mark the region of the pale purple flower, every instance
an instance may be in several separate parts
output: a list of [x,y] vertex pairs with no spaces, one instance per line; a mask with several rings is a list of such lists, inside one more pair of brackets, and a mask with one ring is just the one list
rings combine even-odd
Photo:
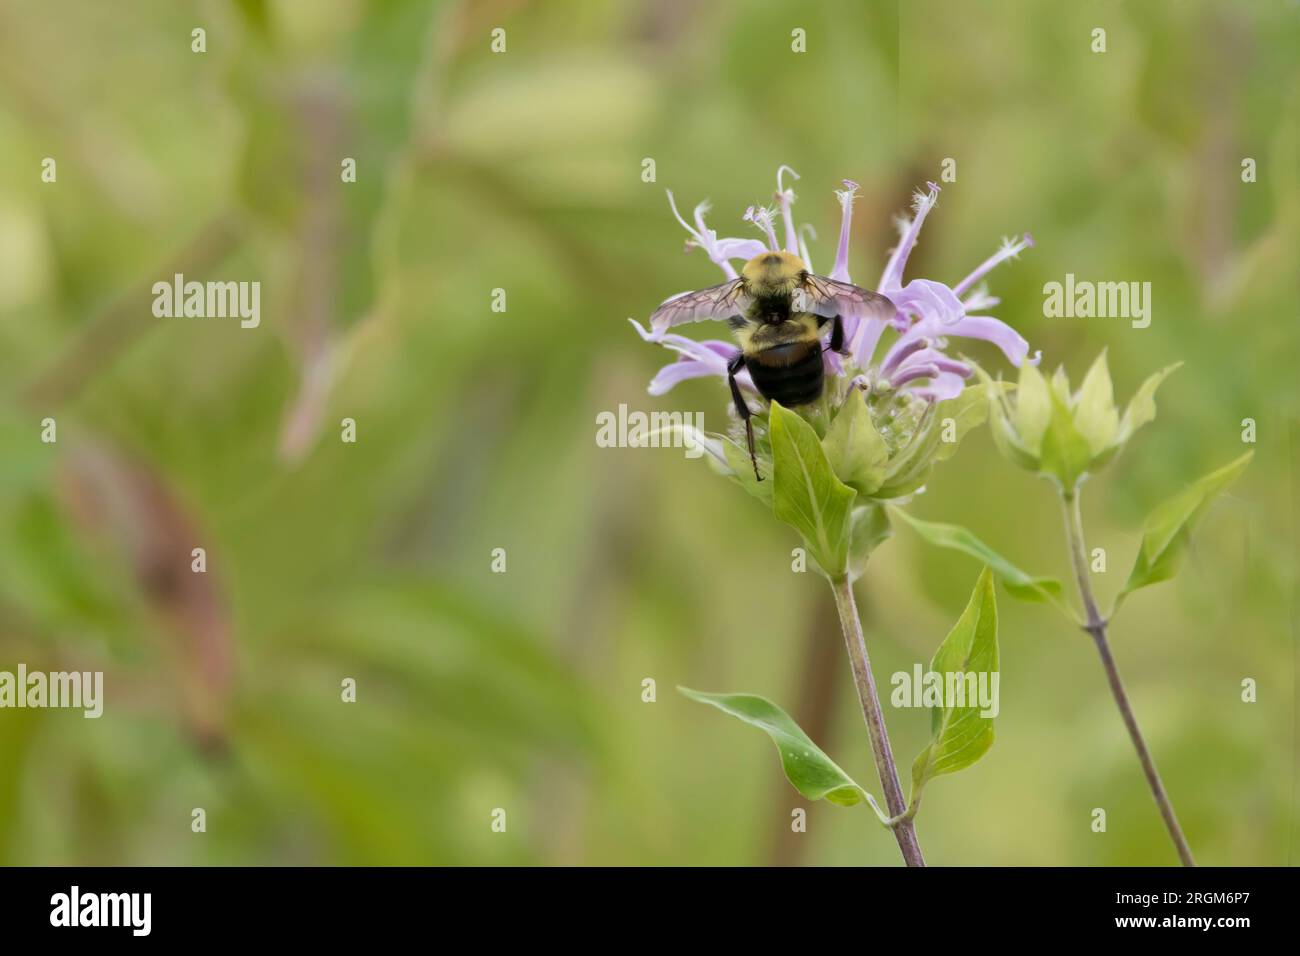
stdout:
[[840,281],[850,281],[847,264],[849,243],[851,230],[852,206],[859,185],[854,180],[843,180],[844,190],[835,191],[841,206],[841,226],[835,263],[830,278]]
[[779,203],[785,230],[785,251],[796,254],[800,252],[798,233],[792,214],[791,208],[795,198],[793,191],[785,188],[782,179],[783,173],[788,172],[796,180],[800,178],[796,171],[783,164],[777,171],[777,181],[778,185],[776,197]]
[[761,242],[736,238],[718,240],[716,232],[705,227],[704,215],[710,208],[707,200],[697,205],[694,210],[695,228],[688,224],[678,211],[671,191],[667,191],[670,206],[674,216],[690,235],[686,245],[688,251],[696,247],[703,248],[714,263],[720,266],[728,279],[736,279],[737,273],[729,260],[738,258],[744,261],[767,250]]
[[[734,343],[717,340],[695,340],[676,334],[658,334],[646,329],[634,319],[628,319],[644,341],[654,342],[679,353],[678,361],[664,367],[652,380],[648,389],[651,395],[662,395],[680,382],[688,379],[714,375],[726,377],[728,364],[741,351]],[[735,376],[738,384],[754,394],[758,394],[747,370],[743,370]]]
[[767,239],[767,245],[763,251],[776,251],[779,247],[776,238],[773,219],[776,214],[775,210],[765,207],[756,207],[750,206],[742,218],[763,230]]
[[[915,194],[912,217],[899,222],[900,240],[890,254],[874,290],[888,297],[897,309],[891,319],[845,316],[843,322],[849,357],[845,360],[827,350],[826,359],[829,374],[849,377],[877,391],[903,390],[927,402],[958,396],[974,368],[946,353],[952,338],[982,339],[995,344],[1015,367],[1029,358],[1028,342],[1005,322],[980,312],[999,304],[981,283],[988,272],[1034,244],[1028,234],[1017,240],[1004,240],[999,249],[954,286],[922,277],[905,280],[906,265],[927,217],[938,201],[939,186],[929,182],[925,191]],[[750,206],[742,218],[760,229],[766,240],[721,238],[704,224],[707,201],[695,207],[693,227],[681,217],[669,192],[671,211],[690,235],[687,248],[701,247],[729,281],[739,275],[732,262],[782,248],[799,256],[811,271],[806,234],[816,235],[811,226],[796,223],[791,212],[796,194],[785,185],[784,177],[800,178],[788,165],[778,168],[774,207]],[[711,375],[723,376],[739,348],[725,341],[700,342],[662,330],[647,330],[632,321],[643,340],[656,342],[679,353],[679,360],[659,371],[650,385],[652,394],[661,394],[685,379]],[[843,190],[835,192],[841,208],[841,224],[834,263],[828,278],[852,283],[848,262],[853,202],[859,185],[846,179]],[[894,339],[877,359],[884,333],[892,328]],[[754,391],[746,372],[736,377],[746,390]],[[775,219],[781,216],[784,243],[779,243]]]

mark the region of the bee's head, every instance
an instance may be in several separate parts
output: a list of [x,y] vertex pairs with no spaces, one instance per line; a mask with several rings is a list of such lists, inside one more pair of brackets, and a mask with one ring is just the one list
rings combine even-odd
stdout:
[[743,268],[742,273],[750,294],[760,298],[774,296],[783,296],[792,294],[806,268],[802,260],[794,254],[782,250],[762,253],[750,259]]

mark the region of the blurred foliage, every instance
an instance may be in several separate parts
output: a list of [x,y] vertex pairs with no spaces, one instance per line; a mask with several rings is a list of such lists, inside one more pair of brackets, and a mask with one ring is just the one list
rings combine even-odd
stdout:
[[[794,534],[678,452],[596,447],[595,414],[619,407],[703,411],[711,429],[727,424],[723,383],[692,381],[660,400],[643,393],[662,356],[626,328],[668,294],[716,280],[667,212],[664,186],[686,206],[710,196],[715,227],[735,235],[745,206],[768,199],[778,164],[793,165],[818,264],[832,258],[839,179],[860,181],[853,273],[875,277],[911,189],[958,161],[909,270],[953,282],[1009,235],[1032,230],[1038,246],[991,277],[1001,316],[1077,377],[1106,346],[1119,395],[1173,360],[1187,364],[1161,391],[1161,417],[1083,496],[1091,542],[1110,554],[1103,604],[1119,589],[1150,506],[1239,451],[1242,418],[1258,422],[1255,463],[1204,519],[1181,577],[1128,601],[1111,640],[1197,858],[1206,864],[1295,862],[1295,686],[1297,251],[1300,246],[1300,9],[1285,0],[1059,4],[1048,0],[777,3],[274,0],[8,1],[0,4],[0,503],[0,667],[104,669],[107,713],[98,722],[61,710],[0,712],[0,861],[11,863],[897,863],[897,848],[870,816],[810,805],[808,833],[789,843],[792,792],[758,735],[741,739],[670,687],[747,688],[777,700],[869,790],[876,779],[823,584],[789,572]],[[958,786],[933,789],[918,826],[927,855],[936,864],[1160,864],[1174,859],[1089,643],[1044,606],[1002,601],[1002,703],[997,744]],[[1022,567],[1064,577],[1067,560],[1050,489],[1003,463],[977,431],[911,506],[925,520],[959,521]],[[878,678],[929,659],[969,592],[973,561],[900,534],[882,546],[858,587]],[[171,275],[261,281],[263,324],[151,318],[149,285]],[[1042,285],[1065,276],[1153,283],[1153,323],[1042,318]],[[916,753],[929,738],[926,713],[889,712],[896,752]],[[195,584],[188,554],[206,546],[210,572]],[[58,418],[58,444],[38,442],[43,417]],[[1239,702],[1243,677],[1259,680],[1259,703]],[[207,834],[189,832],[191,807],[208,810]],[[339,182],[341,157],[357,159],[357,183]],[[338,441],[341,418],[357,420],[357,444]],[[45,156],[58,159],[57,185],[39,180]],[[808,54],[791,53],[792,28],[807,30]],[[358,680],[357,703],[340,702],[342,678]],[[1096,806],[1108,809],[1107,834],[1088,828]],[[489,830],[495,807],[508,810],[507,834]],[[492,289],[508,290],[508,312],[490,311]],[[1258,183],[1240,181],[1245,156],[1258,161]],[[508,573],[491,573],[493,548],[506,549]],[[1108,52],[1090,52],[1096,26],[1107,29]],[[507,29],[507,52],[489,51],[496,26]],[[207,29],[207,53],[189,49],[196,26]],[[658,681],[658,702],[641,702],[644,678]],[[658,182],[641,181],[642,158],[656,160]]]

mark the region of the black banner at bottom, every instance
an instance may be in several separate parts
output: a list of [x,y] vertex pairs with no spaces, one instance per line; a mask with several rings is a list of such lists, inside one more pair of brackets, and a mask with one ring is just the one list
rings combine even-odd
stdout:
[[1295,874],[1285,869],[735,869],[185,869],[45,868],[0,870],[0,916],[7,941],[76,936],[78,942],[190,941],[197,938],[206,943],[279,940],[308,943],[374,942],[459,927],[489,942],[523,936],[532,941],[572,939],[579,926],[588,942],[618,944],[624,931],[649,933],[661,941],[678,927],[693,940],[716,934],[732,940],[773,931],[773,920],[796,930],[869,941],[877,932],[954,934],[953,939],[1124,938],[1181,941],[1195,935],[1225,943],[1260,929],[1275,935],[1292,923]]

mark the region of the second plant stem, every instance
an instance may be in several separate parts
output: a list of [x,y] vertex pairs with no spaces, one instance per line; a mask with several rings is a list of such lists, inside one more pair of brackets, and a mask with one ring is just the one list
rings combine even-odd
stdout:
[[[831,581],[846,645],[852,666],[854,680],[868,731],[881,785],[890,815],[897,817],[905,814],[906,806],[890,744],[850,581],[847,576]],[[926,865],[915,831],[912,818],[901,820],[892,827],[905,863],[912,867],[922,867]]]
[[1092,591],[1077,489],[1061,495],[1071,560],[1086,618],[1084,627],[1096,644],[1112,693],[1136,750],[1150,789],[1183,865],[1196,866],[1195,861],[1132,709],[1107,640],[1108,621],[1099,613]]

